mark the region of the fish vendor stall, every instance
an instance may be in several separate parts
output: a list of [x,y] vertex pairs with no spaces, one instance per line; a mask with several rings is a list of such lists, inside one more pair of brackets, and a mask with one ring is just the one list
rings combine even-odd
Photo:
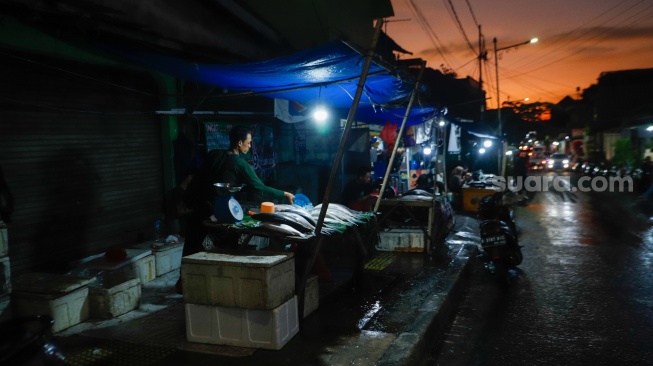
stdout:
[[[361,76],[344,79],[342,73],[325,72],[333,75],[334,80],[310,80],[310,85],[298,89],[295,83],[287,83],[285,92],[278,84],[288,76],[275,72],[277,82],[259,91],[267,96],[300,102],[335,101],[336,94],[343,90],[341,107],[349,109],[338,146],[322,196],[322,202],[314,207],[256,202],[252,208],[245,209],[229,194],[240,187],[215,186],[224,189],[216,201],[213,218],[202,222],[211,237],[216,237],[217,246],[205,241],[205,251],[182,257],[181,275],[186,312],[187,341],[275,349],[279,349],[297,333],[300,316],[306,316],[306,303],[313,297],[309,295],[315,283],[311,270],[317,269],[323,253],[332,254],[337,244],[345,244],[350,259],[355,256],[353,278],[362,275],[369,250],[378,249],[379,216],[383,224],[391,227],[396,216],[412,217],[420,229],[423,251],[433,251],[441,222],[438,218],[446,217],[447,202],[434,197],[411,199],[384,200],[382,211],[377,205],[371,212],[353,211],[342,205],[330,202],[337,180],[341,175],[340,166],[350,143],[349,135],[354,123],[387,123],[387,119],[402,120],[398,136],[402,138],[406,126],[433,120],[435,108],[417,108],[413,111],[426,61],[414,60],[409,64],[420,67],[418,77],[406,73],[406,80],[394,80],[380,93],[373,93],[365,81],[369,75],[374,85],[378,85],[378,75],[387,72],[395,77],[396,71],[374,63],[376,45],[384,21],[378,18],[370,47],[366,49],[363,63],[358,52],[351,57],[354,73]],[[397,149],[395,143],[380,192],[384,192]],[[370,114],[356,114],[363,97],[363,111]],[[391,95],[386,101],[371,96]],[[310,62],[311,74],[318,62]],[[421,218],[421,209],[426,209],[426,219]],[[263,78],[270,79],[269,74],[259,73]],[[343,89],[347,84],[356,91]],[[335,84],[337,88],[325,88]]]

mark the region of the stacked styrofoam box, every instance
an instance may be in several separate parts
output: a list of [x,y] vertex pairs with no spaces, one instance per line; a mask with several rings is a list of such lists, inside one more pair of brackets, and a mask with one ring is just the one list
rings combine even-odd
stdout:
[[41,273],[28,273],[18,278],[14,283],[14,288],[12,294],[12,308],[17,316],[35,316],[46,314],[54,318],[53,332],[57,332],[85,321],[89,318],[89,304],[88,295],[89,291],[86,285],[95,280],[95,278],[78,278],[69,276]]
[[193,304],[186,303],[186,327],[187,341],[192,342],[277,350],[282,348],[298,331],[297,297],[293,297],[272,310],[261,310]]
[[180,268],[184,243],[183,238],[178,242],[173,242],[164,244],[156,243],[143,243],[136,246],[139,249],[151,249],[154,256],[154,261],[157,277]]
[[122,315],[139,307],[141,300],[141,284],[140,279],[136,278],[129,279],[129,278],[120,279],[116,278],[98,283],[89,284],[90,312],[90,317],[100,319],[108,319]]
[[292,253],[277,255],[236,255],[200,252],[183,258],[181,272],[185,301],[189,303],[266,310],[271,309],[289,300],[295,293],[295,268]]
[[115,278],[139,278],[142,284],[156,279],[155,260],[151,250],[147,249],[126,249],[127,256],[124,260],[118,261],[110,261],[104,256],[97,257],[81,264],[80,266],[92,270],[103,271],[105,279],[113,280]]
[[424,250],[424,232],[420,229],[394,228],[388,231],[383,231],[379,233],[379,240],[376,249],[382,251],[401,251],[416,252]]
[[182,258],[181,272],[186,306],[186,328],[187,340],[191,342],[207,343],[269,349],[281,349],[299,330],[297,307],[297,300],[295,296],[295,268],[292,253],[277,255],[235,255],[201,252]]

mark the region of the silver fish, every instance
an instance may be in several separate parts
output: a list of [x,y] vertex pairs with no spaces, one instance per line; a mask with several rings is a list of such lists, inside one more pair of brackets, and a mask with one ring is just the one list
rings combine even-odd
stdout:
[[288,225],[284,224],[280,224],[268,222],[261,222],[260,227],[282,234],[289,236],[294,236],[305,237],[305,235]]

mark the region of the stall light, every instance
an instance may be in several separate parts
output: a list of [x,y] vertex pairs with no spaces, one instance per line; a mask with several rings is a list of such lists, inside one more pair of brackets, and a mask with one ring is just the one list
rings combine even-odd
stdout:
[[653,124],[652,126],[649,126],[645,129],[648,131],[653,131]]
[[325,107],[323,106],[317,106],[314,111],[313,114],[313,118],[318,122],[323,122],[327,119],[328,115],[328,113]]
[[313,112],[313,119],[320,124],[326,120],[328,116],[328,112],[324,106],[321,102],[321,91],[322,87],[321,86],[318,92],[318,101]]
[[570,139],[568,135],[567,137],[566,135],[565,140],[569,140]]
[[487,151],[486,150],[485,148],[481,148],[477,151],[481,154],[483,154]]
[[555,141],[551,144],[554,146],[558,146],[559,144],[559,142],[557,141]]
[[505,155],[508,156],[512,156],[513,152],[511,150],[507,150],[509,151],[506,151]]
[[483,144],[484,146],[484,147],[488,148],[492,146],[492,141],[490,140],[485,140]]
[[423,153],[426,155],[430,155],[432,151],[431,147],[429,146],[425,146],[423,149]]
[[438,123],[438,124],[440,127],[444,127],[446,124],[445,120],[442,118],[441,117]]

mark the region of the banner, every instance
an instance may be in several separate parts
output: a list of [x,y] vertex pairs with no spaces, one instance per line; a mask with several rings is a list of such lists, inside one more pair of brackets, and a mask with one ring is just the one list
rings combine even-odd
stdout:
[[274,98],[274,116],[284,122],[289,123],[295,123],[304,121],[309,118],[308,108],[299,103],[283,99]]
[[459,126],[452,123],[451,126],[451,132],[449,137],[448,148],[448,152],[452,154],[460,154],[461,150],[461,129]]

